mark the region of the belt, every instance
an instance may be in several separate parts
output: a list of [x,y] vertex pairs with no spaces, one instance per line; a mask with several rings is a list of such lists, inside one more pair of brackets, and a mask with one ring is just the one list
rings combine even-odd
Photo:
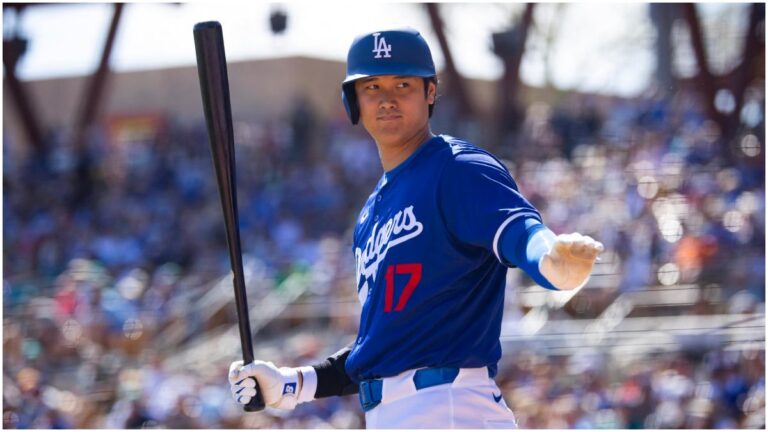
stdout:
[[[427,368],[416,370],[413,376],[413,380],[416,390],[454,382],[459,373],[460,368]],[[362,380],[359,385],[359,397],[362,408],[366,412],[371,410],[381,403],[382,397],[383,379]]]

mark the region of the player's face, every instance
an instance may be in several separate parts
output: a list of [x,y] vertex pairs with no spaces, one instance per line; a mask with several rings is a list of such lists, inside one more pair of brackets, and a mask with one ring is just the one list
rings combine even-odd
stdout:
[[413,139],[419,135],[429,131],[429,104],[434,103],[436,90],[434,83],[430,83],[425,97],[423,78],[406,76],[385,75],[361,79],[355,82],[355,86],[360,112],[360,116],[363,126],[379,144],[392,144],[396,145]]

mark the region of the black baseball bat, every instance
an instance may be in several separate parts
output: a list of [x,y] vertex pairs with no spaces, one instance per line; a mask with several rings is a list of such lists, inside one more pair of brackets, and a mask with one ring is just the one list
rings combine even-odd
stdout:
[[[213,159],[224,217],[230,259],[231,263],[241,345],[244,363],[249,365],[254,359],[243,270],[237,206],[236,183],[236,165],[234,155],[234,141],[227,68],[223,39],[222,27],[217,21],[196,23],[193,30],[199,78],[205,115],[209,137],[209,143]],[[244,408],[246,412],[261,411],[265,405],[257,382],[256,386],[257,394]]]

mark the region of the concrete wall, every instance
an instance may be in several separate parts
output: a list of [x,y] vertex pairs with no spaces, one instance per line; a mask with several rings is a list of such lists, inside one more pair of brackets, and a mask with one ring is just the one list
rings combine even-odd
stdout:
[[[303,95],[322,118],[344,114],[340,96],[340,85],[345,73],[344,62],[302,57],[285,58],[231,62],[229,66],[230,93],[234,120],[262,120],[283,117],[292,108],[298,95]],[[193,121],[203,119],[202,105],[196,66],[192,65],[183,67],[115,73],[110,76],[105,93],[101,115],[148,113],[164,114],[174,119]],[[25,82],[25,86],[44,128],[72,128],[79,111],[85,84],[90,77],[69,77]],[[491,119],[497,102],[496,85],[491,81],[468,80],[472,100],[479,114]],[[15,106],[7,90],[3,96],[3,135],[23,147],[26,143]],[[558,97],[557,93],[550,90],[522,87],[524,101],[543,100],[553,103]],[[451,95],[444,94],[445,102]]]
[[[236,62],[230,63],[228,71],[233,115],[234,120],[267,119],[283,116],[293,105],[297,96],[304,95],[319,115],[326,118],[343,109],[340,99],[340,83],[345,74],[344,63],[325,60],[296,57],[289,58]],[[202,105],[196,66],[117,73],[110,75],[101,111],[102,115],[120,113],[159,113],[183,120],[203,119]],[[43,127],[69,128],[73,126],[78,113],[88,77],[70,77],[24,82],[25,88],[29,94]],[[4,134],[17,142],[25,142],[16,108],[8,91],[3,94],[3,124]]]

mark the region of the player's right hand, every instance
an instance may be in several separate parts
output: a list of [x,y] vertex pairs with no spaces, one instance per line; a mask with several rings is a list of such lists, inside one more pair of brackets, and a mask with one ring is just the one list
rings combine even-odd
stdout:
[[298,401],[298,395],[301,389],[297,369],[284,367],[279,369],[272,363],[257,360],[244,366],[242,361],[233,362],[230,366],[228,377],[233,398],[239,403],[245,405],[257,394],[256,385],[257,380],[266,406],[288,410],[294,409]]

